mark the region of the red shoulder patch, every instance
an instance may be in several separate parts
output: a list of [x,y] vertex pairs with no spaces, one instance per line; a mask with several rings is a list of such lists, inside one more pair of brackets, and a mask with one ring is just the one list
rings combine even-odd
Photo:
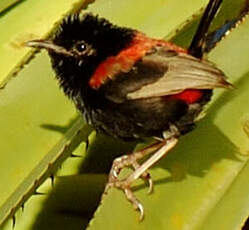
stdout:
[[89,81],[89,85],[93,88],[97,89],[109,78],[111,79],[121,72],[129,72],[133,65],[155,46],[164,46],[168,49],[173,50],[178,52],[182,52],[186,53],[187,51],[182,48],[175,45],[171,43],[161,40],[152,39],[147,37],[141,33],[137,33],[128,47],[122,50],[115,56],[109,57],[99,65],[92,76]]

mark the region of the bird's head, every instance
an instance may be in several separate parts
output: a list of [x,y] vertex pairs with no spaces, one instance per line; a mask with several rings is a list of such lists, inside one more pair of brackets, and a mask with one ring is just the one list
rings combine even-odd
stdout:
[[53,68],[60,83],[66,94],[71,97],[75,96],[87,84],[98,65],[108,57],[116,55],[131,42],[134,35],[134,30],[126,28],[115,26],[106,20],[97,16],[93,16],[92,14],[86,14],[82,16],[78,14],[67,16],[60,25],[50,40],[33,40],[26,43],[27,46],[46,49],[50,55]]

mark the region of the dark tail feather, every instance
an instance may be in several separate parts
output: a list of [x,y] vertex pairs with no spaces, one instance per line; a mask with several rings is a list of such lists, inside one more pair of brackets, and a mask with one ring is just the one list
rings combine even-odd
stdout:
[[207,33],[210,25],[219,8],[222,1],[223,0],[210,0],[208,4],[202,17],[197,30],[192,40],[191,44],[189,48],[189,54],[193,55],[195,57],[200,58],[203,56],[204,50],[204,46],[206,38]]

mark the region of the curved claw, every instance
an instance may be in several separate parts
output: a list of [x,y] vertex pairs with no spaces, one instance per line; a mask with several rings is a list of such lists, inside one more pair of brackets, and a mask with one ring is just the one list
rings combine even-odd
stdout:
[[140,212],[139,221],[142,221],[144,218],[144,209],[142,204],[140,203],[138,203],[137,206],[138,211]]
[[141,178],[147,182],[149,186],[149,190],[148,188],[147,194],[151,194],[153,190],[153,181],[151,177],[149,172],[145,171],[141,176]]
[[153,186],[154,188],[153,184],[153,180],[150,178],[148,179],[149,187],[147,194],[151,194],[153,191]]
[[112,172],[114,177],[117,178],[118,178],[119,172],[120,174],[120,169],[114,168]]
[[125,192],[126,196],[126,197],[133,205],[134,209],[139,211],[140,215],[139,217],[139,221],[142,221],[144,218],[144,210],[143,206],[140,202],[135,196],[134,194],[129,187],[125,188],[122,190]]

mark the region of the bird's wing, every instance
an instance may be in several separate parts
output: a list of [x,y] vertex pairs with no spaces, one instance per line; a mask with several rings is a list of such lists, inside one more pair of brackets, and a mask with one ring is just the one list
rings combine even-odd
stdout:
[[223,72],[219,70],[212,64],[206,61],[198,59],[184,53],[180,53],[170,50],[168,50],[164,47],[158,47],[146,55],[133,66],[132,69],[127,72],[122,72],[106,83],[102,85],[99,91],[103,91],[103,96],[116,103],[121,103],[127,100],[132,100],[146,98],[165,96],[179,93],[187,89],[212,89],[218,87],[229,87],[230,85],[225,79]]
[[141,85],[141,87],[131,92],[127,93],[126,98],[131,100],[144,98],[170,95],[179,93],[187,89],[211,89],[219,87],[226,88],[232,85],[226,81],[224,73],[215,67],[214,65],[207,61],[195,58],[187,54],[183,53],[176,53],[161,49],[154,54],[145,56],[141,61],[147,66],[150,66],[159,69],[165,67],[165,71],[163,75],[152,83]]

